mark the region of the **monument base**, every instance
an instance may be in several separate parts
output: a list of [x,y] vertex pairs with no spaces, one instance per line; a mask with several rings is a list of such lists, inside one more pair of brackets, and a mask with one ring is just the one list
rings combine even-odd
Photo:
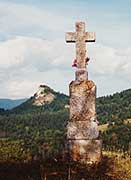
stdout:
[[82,164],[92,164],[96,163],[96,164],[100,162],[102,157],[102,141],[100,140],[86,140],[80,139],[82,140],[68,140],[69,152],[70,156],[72,159],[73,160],[78,162]]

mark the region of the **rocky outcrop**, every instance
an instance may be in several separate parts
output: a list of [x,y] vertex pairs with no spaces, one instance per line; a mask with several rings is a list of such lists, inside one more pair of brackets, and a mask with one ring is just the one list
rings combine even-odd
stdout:
[[34,96],[34,101],[33,105],[40,106],[41,106],[47,103],[51,103],[55,98],[55,95],[53,94],[53,90],[49,88],[49,87],[44,85],[40,85],[38,89],[38,90]]

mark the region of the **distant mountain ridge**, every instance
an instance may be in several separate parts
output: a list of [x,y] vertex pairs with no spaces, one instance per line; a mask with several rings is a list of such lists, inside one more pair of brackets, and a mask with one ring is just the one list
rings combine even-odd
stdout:
[[[36,93],[29,99],[23,103],[9,111],[8,113],[18,114],[35,113],[42,112],[40,111],[47,112],[55,112],[65,110],[66,108],[69,109],[69,96],[66,95],[55,91],[49,87],[45,85],[41,85],[38,89]],[[127,89],[119,93],[115,93],[111,95],[100,97],[96,99],[96,103],[97,117],[100,124],[110,123],[114,122],[118,122],[118,123],[122,120],[126,119],[131,118],[131,89]]]
[[23,103],[28,99],[26,98],[22,99],[14,99],[16,100],[8,99],[0,99],[0,108],[6,109],[5,110],[14,108],[14,107],[18,106]]
[[18,114],[25,113],[32,113],[36,112],[36,113],[42,110],[47,111],[56,111],[63,110],[68,107],[69,101],[69,96],[66,95],[62,93],[54,91],[54,90],[46,85],[40,85],[38,88],[38,89],[34,95],[18,106],[13,108],[9,113],[14,113]]
[[[61,111],[67,109],[69,109],[69,96],[66,95],[62,93],[54,91],[54,90],[49,87],[45,85],[40,85],[38,89],[34,95],[30,98],[29,99],[13,100],[13,107],[11,103],[10,107],[8,102],[6,106],[5,105],[6,109],[11,109],[5,113],[12,114],[23,114],[30,113],[32,114],[40,112],[54,112]],[[119,122],[122,120],[126,119],[131,118],[131,89],[128,89],[116,94],[100,97],[96,99],[96,105],[97,115],[98,121],[102,124],[114,122]],[[4,113],[4,112],[3,112],[0,113]],[[8,104],[8,108],[7,107]]]

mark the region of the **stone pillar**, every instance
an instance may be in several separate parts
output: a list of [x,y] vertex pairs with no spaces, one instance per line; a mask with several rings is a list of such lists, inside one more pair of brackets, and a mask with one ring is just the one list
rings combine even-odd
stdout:
[[70,83],[69,90],[70,88],[70,118],[67,127],[67,135],[69,150],[70,155],[74,161],[77,161],[84,164],[94,163],[98,163],[101,159],[101,140],[98,139],[99,135],[98,128],[98,122],[96,118],[96,87],[93,81],[88,80],[88,74],[86,69],[80,69],[76,71],[76,79]]

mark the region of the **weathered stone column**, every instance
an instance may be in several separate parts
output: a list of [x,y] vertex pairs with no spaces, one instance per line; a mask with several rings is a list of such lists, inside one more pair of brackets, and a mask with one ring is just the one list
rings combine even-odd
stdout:
[[85,164],[92,163],[98,163],[101,159],[101,141],[97,139],[99,135],[98,128],[98,122],[96,118],[96,88],[95,84],[91,81],[83,78],[87,77],[85,76],[86,70],[82,72],[83,71],[80,70],[76,71],[76,80],[71,82],[69,87],[70,91],[70,117],[67,128],[67,136],[70,154],[73,159],[73,160],[78,161]]
[[[74,39],[72,34],[70,32],[68,37],[67,42],[73,42],[78,41],[79,46],[77,47],[76,45],[76,51],[79,63],[78,62],[76,73],[75,72],[76,77],[75,81],[71,82],[69,87],[70,91],[70,118],[68,122],[67,129],[67,136],[69,152],[73,160],[84,164],[95,163],[96,163],[100,162],[101,158],[101,140],[99,140],[98,122],[96,116],[96,87],[93,81],[88,80],[88,73],[86,69],[85,63],[85,59],[81,60],[86,57],[84,56],[86,55],[82,56],[82,52],[85,54],[85,49],[80,43],[84,44],[86,42],[85,38],[84,40],[79,42],[79,39],[83,38],[84,31],[82,28],[82,34],[80,33],[74,34]],[[75,24],[77,26],[76,30],[79,31],[79,22]],[[84,26],[84,23],[80,21],[80,28],[83,23]],[[80,60],[79,62],[79,58],[80,56]]]

